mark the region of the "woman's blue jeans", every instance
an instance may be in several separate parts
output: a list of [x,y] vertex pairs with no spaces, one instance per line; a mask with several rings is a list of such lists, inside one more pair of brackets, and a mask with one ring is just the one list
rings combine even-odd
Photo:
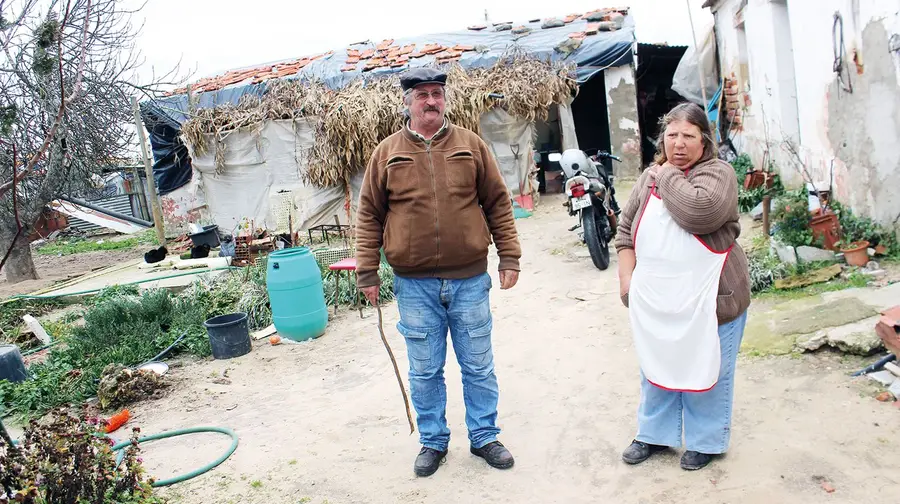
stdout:
[[735,366],[745,327],[747,316],[746,312],[733,321],[719,326],[718,330],[721,350],[721,365],[718,381],[711,390],[699,393],[667,391],[650,384],[641,373],[641,400],[638,413],[638,429],[637,440],[645,443],[676,448],[682,446],[682,432],[686,449],[708,454],[721,454],[726,452],[730,442]]

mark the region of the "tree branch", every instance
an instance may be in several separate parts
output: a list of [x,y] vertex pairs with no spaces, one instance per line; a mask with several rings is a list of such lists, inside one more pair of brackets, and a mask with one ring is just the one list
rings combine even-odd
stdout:
[[91,0],[87,1],[84,27],[82,34],[81,52],[76,73],[75,83],[71,94],[67,99],[64,86],[65,78],[62,63],[62,42],[63,36],[62,32],[67,23],[70,13],[71,0],[69,0],[60,29],[60,33],[57,45],[59,49],[58,65],[60,84],[60,106],[53,124],[47,134],[41,147],[31,158],[22,173],[14,173],[12,180],[0,186],[0,199],[17,183],[26,178],[33,170],[37,163],[46,152],[54,138],[64,117],[67,103],[76,99],[82,83],[85,61],[87,38],[91,8]]

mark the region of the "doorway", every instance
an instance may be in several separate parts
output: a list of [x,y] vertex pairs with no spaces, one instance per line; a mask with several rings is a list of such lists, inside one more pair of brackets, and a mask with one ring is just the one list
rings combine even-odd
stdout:
[[683,97],[671,89],[673,76],[687,48],[686,46],[673,46],[649,44],[638,44],[638,63],[637,78],[639,126],[641,134],[641,151],[642,165],[646,167],[652,163],[657,149],[657,140],[659,133],[659,123],[662,117],[675,106],[684,101]]

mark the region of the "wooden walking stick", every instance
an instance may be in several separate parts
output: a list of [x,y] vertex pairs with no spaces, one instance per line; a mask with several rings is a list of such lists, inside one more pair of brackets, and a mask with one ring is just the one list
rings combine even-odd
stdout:
[[402,395],[410,428],[410,435],[414,434],[415,428],[410,409],[409,400],[400,373],[395,357],[389,344],[386,337],[383,326],[383,317],[380,304],[376,304],[376,307],[378,315],[378,326],[381,338],[382,341],[389,355]]

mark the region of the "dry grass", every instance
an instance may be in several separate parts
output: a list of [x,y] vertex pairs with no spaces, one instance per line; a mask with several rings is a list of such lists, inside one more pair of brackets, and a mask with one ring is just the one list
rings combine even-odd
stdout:
[[[402,122],[402,101],[398,75],[380,79],[355,82],[339,90],[330,90],[321,84],[296,81],[280,81],[273,83],[262,97],[246,96],[238,104],[200,110],[181,127],[184,139],[197,155],[203,155],[215,148],[217,170],[224,169],[225,138],[233,131],[246,128],[258,130],[266,120],[293,120],[308,118],[314,122],[316,130],[315,144],[310,154],[308,171],[304,175],[307,182],[320,187],[330,187],[346,183],[353,174],[364,168],[378,143],[401,128]],[[571,77],[574,68],[535,59],[519,53],[511,53],[502,58],[492,68],[465,70],[457,64],[448,67],[448,94],[452,97],[448,114],[452,123],[479,133],[481,115],[495,107],[500,107],[516,117],[531,121],[546,118],[550,104],[564,103],[578,87]]]

